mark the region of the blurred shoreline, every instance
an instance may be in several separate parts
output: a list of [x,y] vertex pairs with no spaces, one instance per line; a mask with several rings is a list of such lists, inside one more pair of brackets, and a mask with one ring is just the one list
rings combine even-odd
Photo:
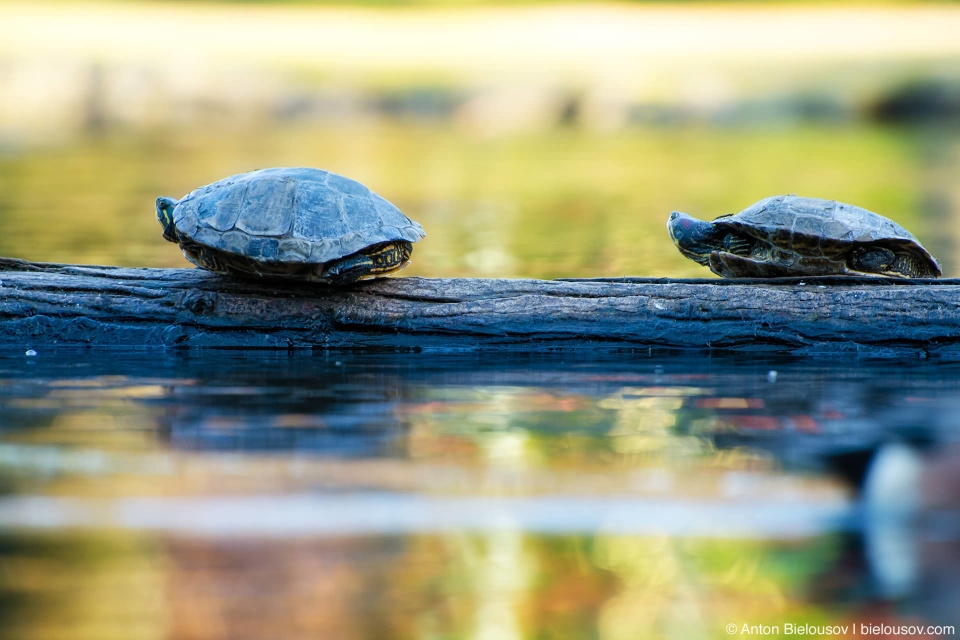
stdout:
[[573,124],[597,132],[614,132],[630,126],[696,121],[714,124],[794,124],[800,121],[844,121],[861,117],[897,118],[903,113],[957,117],[960,105],[960,7],[940,5],[867,7],[723,5],[635,5],[617,4],[378,9],[333,7],[17,2],[0,5],[0,141],[16,144],[55,139],[64,134],[115,127],[150,128],[215,124],[240,127],[261,123],[337,124],[389,119],[449,122],[482,136],[508,135]]

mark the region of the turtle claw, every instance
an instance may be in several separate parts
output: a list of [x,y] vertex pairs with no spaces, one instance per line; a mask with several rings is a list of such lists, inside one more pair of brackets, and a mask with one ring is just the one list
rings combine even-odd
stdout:
[[725,278],[759,278],[786,277],[800,275],[795,268],[773,262],[763,262],[722,251],[715,251],[710,254],[709,261],[709,268],[716,274]]

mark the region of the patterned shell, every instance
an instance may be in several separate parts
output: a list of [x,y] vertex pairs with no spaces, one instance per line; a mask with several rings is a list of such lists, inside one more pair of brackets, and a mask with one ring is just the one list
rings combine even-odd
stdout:
[[823,255],[847,249],[853,244],[879,243],[900,246],[926,259],[939,268],[935,261],[912,234],[895,222],[863,208],[830,200],[793,196],[775,196],[758,202],[739,213],[714,219],[714,223],[721,226],[728,225],[755,237],[769,241],[778,248],[788,251],[795,250],[806,253],[815,248]]
[[172,217],[178,231],[198,244],[236,254],[258,262],[302,263],[323,263],[349,255],[374,244],[396,240],[418,241],[426,235],[421,226],[403,214],[393,205],[358,182],[327,171],[311,168],[271,168],[235,175],[195,190],[179,201]]

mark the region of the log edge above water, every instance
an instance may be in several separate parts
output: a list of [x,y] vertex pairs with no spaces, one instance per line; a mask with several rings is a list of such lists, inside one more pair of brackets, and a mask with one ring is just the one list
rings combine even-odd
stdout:
[[960,355],[960,281],[821,278],[762,280],[623,278],[546,280],[394,277],[363,282],[348,288],[231,279],[197,269],[153,269],[36,263],[0,258],[0,347],[26,349],[56,346],[174,347],[487,350],[623,349],[754,350],[795,353],[861,353],[903,356]]

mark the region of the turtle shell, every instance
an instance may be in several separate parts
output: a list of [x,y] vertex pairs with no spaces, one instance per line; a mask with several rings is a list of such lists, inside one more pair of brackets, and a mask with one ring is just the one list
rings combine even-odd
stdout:
[[770,243],[775,248],[788,253],[817,257],[821,256],[829,258],[850,250],[851,246],[872,244],[905,250],[928,263],[938,275],[941,268],[914,236],[900,225],[871,211],[852,205],[824,199],[793,196],[774,196],[760,201],[738,213],[714,219],[714,224],[721,228],[727,227]]
[[172,217],[180,235],[197,244],[258,263],[317,264],[339,259],[378,243],[401,240],[415,242],[426,236],[421,226],[400,212],[398,208],[360,183],[328,171],[311,168],[271,168],[235,175],[196,189],[177,202]]

